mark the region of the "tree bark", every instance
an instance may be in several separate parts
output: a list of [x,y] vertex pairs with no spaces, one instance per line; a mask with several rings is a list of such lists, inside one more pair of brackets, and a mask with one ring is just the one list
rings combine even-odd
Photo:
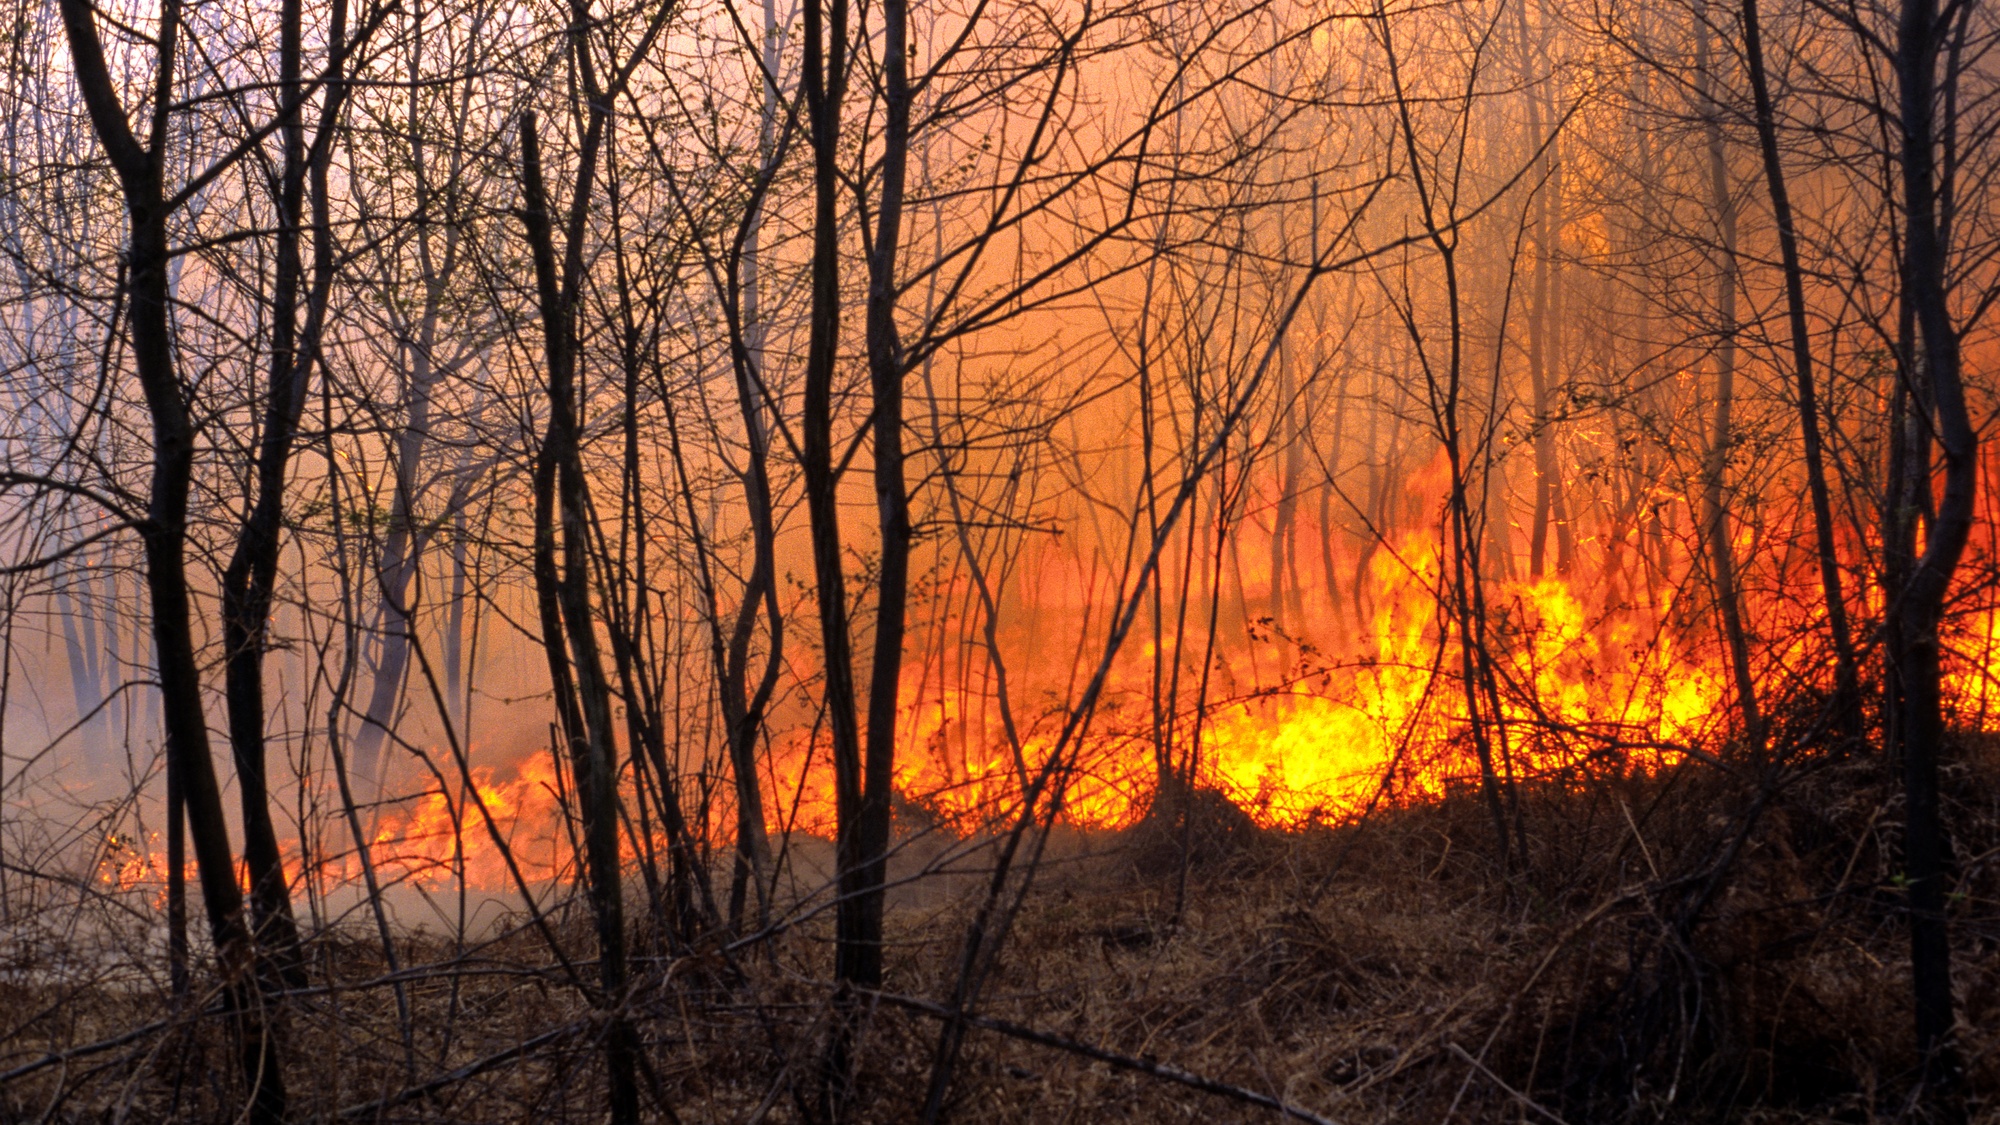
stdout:
[[1859,735],[1859,693],[1858,670],[1842,587],[1826,473],[1798,238],[1776,132],[1774,107],[1765,64],[1757,0],[1742,0],[1741,7],[1746,66],[1753,96],[1758,137],[1769,200],[1777,230],[1784,281],[1796,398],[1813,515],[1820,577],[1835,655],[1836,729],[1850,736]]
[[910,126],[910,92],[907,73],[907,0],[882,0],[883,146],[866,312],[866,339],[872,390],[874,471],[881,555],[867,721],[863,784],[851,827],[842,831],[843,905],[852,902],[853,910],[841,912],[841,979],[873,988],[881,983],[883,900],[891,822],[891,794],[908,596],[908,568],[912,536],[904,462],[904,360],[895,317],[899,294],[898,271]]
[[[1537,162],[1539,185],[1535,195],[1536,220],[1535,253],[1529,300],[1529,365],[1536,490],[1530,534],[1529,579],[1538,581],[1545,575],[1550,524],[1557,524],[1559,571],[1567,566],[1569,553],[1553,418],[1550,347],[1553,256],[1560,229],[1559,202],[1550,198],[1556,187],[1551,156],[1545,153]],[[1524,84],[1534,81],[1531,62],[1534,56],[1525,3],[1516,8],[1521,52],[1520,74]],[[1526,90],[1530,145],[1544,144],[1544,108],[1537,90]]]
[[144,146],[135,136],[112,81],[88,0],[61,0],[61,10],[77,82],[98,140],[119,179],[129,224],[126,271],[131,355],[150,417],[153,455],[147,516],[142,530],[168,769],[177,782],[225,992],[236,1019],[250,1121],[275,1124],[285,1117],[286,1093],[276,1043],[254,997],[252,948],[211,753],[192,629],[185,561],[186,524],[195,454],[195,433],[173,358],[164,146],[168,131],[180,10],[178,0],[166,0],[161,10],[150,135]]
[[[236,549],[223,576],[222,593],[227,708],[243,818],[253,924],[260,953],[270,956],[289,985],[305,984],[298,933],[269,804],[264,723],[264,656],[281,538],[286,480],[333,274],[326,169],[332,128],[346,89],[336,82],[329,87],[319,134],[309,154],[299,110],[279,130],[283,154],[279,172],[269,352],[269,383],[255,464],[256,500],[239,533]],[[280,93],[288,105],[300,104],[302,49],[302,0],[285,0],[281,6]],[[302,333],[298,324],[304,275],[300,245],[309,177],[313,188],[315,274],[311,292],[304,294],[306,322]],[[345,34],[346,2],[336,0],[331,12],[330,49],[338,56]]]
[[[600,97],[590,96],[590,122],[579,161],[565,263],[559,282],[534,114],[524,113],[520,125],[524,208],[519,212],[532,249],[544,337],[549,420],[537,466],[535,573],[543,636],[570,758],[584,840],[586,877],[599,942],[599,1005],[609,1013],[605,1047],[611,1120],[617,1125],[638,1121],[637,1042],[631,1023],[621,1014],[627,987],[626,944],[622,897],[615,737],[589,596],[589,500],[581,459],[575,388],[577,359],[574,319],[581,260],[580,235],[607,108]],[[589,69],[581,5],[572,32],[580,71]],[[556,570],[554,521],[559,511],[562,547],[561,570]]]
[[[1901,709],[1899,728],[1906,800],[1905,855],[1916,1039],[1923,1061],[1923,1079],[1930,1108],[1940,1119],[1962,1119],[1965,1109],[1958,1099],[1963,1078],[1955,1045],[1951,955],[1945,911],[1951,877],[1950,845],[1943,825],[1938,780],[1946,733],[1942,707],[1940,630],[1945,598],[1970,534],[1976,496],[1978,440],[1969,417],[1962,379],[1959,333],[1948,308],[1949,211],[1940,208],[1938,147],[1949,142],[1952,122],[1939,123],[1937,66],[1947,33],[1936,0],[1905,0],[1900,11],[1894,64],[1899,88],[1899,135],[1905,220],[1901,296],[1915,327],[1915,353],[1907,367],[1917,391],[1912,405],[1932,413],[1932,431],[1943,460],[1943,488],[1927,526],[1923,550],[1902,589],[1889,591],[1891,662]],[[1927,458],[1910,466],[1920,494],[1930,489]]]
[[1717,104],[1713,94],[1712,60],[1706,22],[1696,19],[1696,90],[1704,125],[1709,185],[1718,228],[1718,268],[1716,280],[1717,334],[1715,395],[1711,437],[1704,460],[1703,478],[1705,545],[1747,742],[1754,747],[1761,745],[1761,725],[1750,660],[1746,628],[1741,609],[1740,580],[1731,533],[1727,481],[1730,449],[1732,445],[1738,323],[1736,309],[1739,274],[1737,258],[1737,210],[1730,184]]

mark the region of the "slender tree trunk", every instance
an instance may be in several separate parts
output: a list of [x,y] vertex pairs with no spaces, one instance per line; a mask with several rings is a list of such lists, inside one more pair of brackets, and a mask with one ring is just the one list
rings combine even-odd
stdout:
[[[1547,289],[1541,320],[1543,358],[1545,423],[1537,433],[1547,446],[1538,445],[1538,458],[1548,465],[1549,517],[1556,540],[1556,573],[1568,577],[1576,563],[1576,533],[1569,489],[1561,467],[1558,443],[1560,417],[1567,412],[1562,401],[1574,386],[1573,369],[1567,362],[1565,325],[1566,320],[1562,233],[1566,224],[1565,171],[1558,145],[1552,138],[1548,158],[1548,186],[1541,197],[1547,211],[1543,229],[1547,240],[1541,255],[1547,271]],[[1554,118],[1552,98],[1544,91],[1546,116]]]
[[1708,180],[1718,228],[1719,256],[1716,291],[1718,345],[1715,354],[1716,378],[1711,437],[1705,458],[1703,475],[1705,544],[1746,737],[1751,746],[1761,745],[1761,728],[1740,597],[1740,583],[1731,534],[1727,474],[1733,431],[1737,338],[1737,213],[1719,120],[1720,109],[1713,96],[1712,60],[1706,22],[1696,19],[1697,94],[1704,117]]
[[[624,387],[620,413],[624,440],[619,543],[616,559],[617,590],[630,591],[610,600],[607,631],[624,706],[628,750],[633,766],[653,911],[660,928],[691,942],[696,933],[695,891],[699,885],[707,902],[705,876],[680,806],[679,775],[666,754],[664,729],[667,721],[658,680],[647,672],[659,662],[647,659],[652,583],[649,545],[654,541],[647,513],[640,435],[642,372],[649,364],[657,373],[660,358],[642,353],[643,333],[632,298],[638,286],[628,266],[621,182],[610,175],[608,184]],[[652,845],[645,778],[649,771],[669,851],[668,901],[661,901]],[[681,470],[682,497],[692,497],[684,469],[671,395],[663,385],[659,400],[666,406],[674,465]],[[648,308],[656,326],[663,313],[656,293]],[[706,563],[698,522],[690,521],[699,551]]]
[[[1446,175],[1425,170],[1401,76],[1401,65],[1385,18],[1381,36],[1400,115],[1401,141],[1419,198],[1426,238],[1442,267],[1448,324],[1443,380],[1423,343],[1423,335],[1413,313],[1403,311],[1404,327],[1424,374],[1428,409],[1450,470],[1449,526],[1439,550],[1450,550],[1449,576],[1441,575],[1440,600],[1446,601],[1459,632],[1460,667],[1467,726],[1480,772],[1482,792],[1495,832],[1502,868],[1511,874],[1518,860],[1525,860],[1525,832],[1519,816],[1517,786],[1509,762],[1504,775],[1497,766],[1505,761],[1505,732],[1486,645],[1485,608],[1480,584],[1479,535],[1472,517],[1460,418],[1463,377],[1464,336],[1462,298],[1458,267],[1457,217],[1434,183]],[[1511,811],[1514,833],[1507,831]]]
[[465,658],[466,608],[470,570],[469,523],[462,504],[454,507],[451,528],[451,578],[448,590],[446,620],[443,639],[443,658],[446,695],[450,708],[448,720],[463,727],[470,717],[465,682],[470,672]]
[[[607,682],[599,652],[589,590],[590,536],[587,484],[582,465],[575,385],[577,358],[574,316],[581,271],[583,222],[608,107],[590,77],[585,78],[591,120],[580,156],[564,266],[559,280],[533,113],[523,114],[520,126],[524,205],[520,213],[532,249],[544,331],[549,421],[537,469],[535,572],[546,648],[567,741],[583,833],[586,873],[599,944],[599,1003],[608,1013],[605,1048],[611,1118],[616,1125],[638,1121],[637,1041],[629,1019],[622,1014],[628,983],[620,853],[616,751]],[[590,68],[583,10],[578,0],[572,34],[579,72]],[[554,520],[561,524],[561,569],[556,571]]]
[[[1899,727],[1906,799],[1905,853],[1916,1035],[1930,1107],[1940,1119],[1963,1119],[1961,1064],[1953,1040],[1955,1021],[1946,905],[1952,873],[1951,847],[1943,823],[1938,781],[1946,734],[1942,708],[1940,631],[1946,594],[1971,532],[1976,495],[1978,440],[1970,419],[1962,380],[1960,338],[1947,303],[1949,211],[1942,207],[1938,149],[1951,142],[1952,120],[1938,121],[1938,69],[1948,31],[1935,0],[1905,0],[1901,8],[1894,61],[1899,89],[1899,135],[1905,220],[1901,295],[1916,330],[1912,383],[1922,392],[1917,404],[1933,412],[1935,440],[1943,460],[1943,488],[1927,526],[1923,549],[1902,589],[1889,591],[1891,660],[1901,705]],[[1928,458],[1909,466],[1920,495],[1930,490]]]
[[1275,630],[1288,639],[1299,635],[1302,624],[1292,620],[1296,615],[1288,612],[1297,602],[1297,523],[1298,493],[1303,472],[1303,442],[1296,400],[1297,395],[1290,345],[1281,341],[1277,385],[1278,416],[1274,421],[1279,446],[1280,470],[1270,549],[1270,586],[1268,592],[1268,611]]
[[[1560,519],[1561,493],[1553,417],[1549,347],[1553,249],[1558,222],[1550,195],[1553,190],[1551,159],[1546,153],[1535,162],[1539,181],[1535,194],[1535,256],[1530,287],[1528,341],[1535,475],[1535,501],[1530,531],[1529,579],[1539,581],[1545,575],[1550,524]],[[1525,1],[1516,9],[1521,55],[1520,70],[1523,83],[1534,82],[1533,64],[1534,54]],[[1541,97],[1535,89],[1526,89],[1530,145],[1543,145],[1546,127]],[[1559,534],[1558,563],[1564,555]]]
[[168,132],[180,11],[178,0],[167,0],[161,9],[151,128],[145,146],[134,135],[108,69],[88,0],[62,0],[61,8],[77,82],[97,136],[120,181],[129,222],[126,256],[130,343],[134,365],[151,421],[153,457],[147,518],[142,531],[168,766],[178,785],[225,992],[236,1018],[251,1122],[282,1122],[287,1099],[275,1039],[264,1022],[253,988],[253,955],[210,747],[193,633],[185,562],[186,526],[195,454],[195,434],[174,361],[170,311],[168,211],[164,185],[164,147]]
[[895,318],[900,289],[897,268],[901,245],[911,101],[907,72],[907,0],[882,0],[883,145],[866,311],[866,340],[872,389],[874,473],[880,540],[880,569],[860,802],[841,833],[843,897],[836,976],[866,986],[878,986],[882,979],[883,900],[891,822],[891,795],[908,595],[908,569],[912,535],[904,461],[904,358]]
[[[256,498],[222,580],[227,707],[242,810],[253,922],[260,952],[268,950],[288,984],[301,987],[305,981],[287,883],[270,810],[266,775],[264,657],[281,539],[285,483],[333,273],[325,166],[332,127],[346,88],[336,83],[329,91],[319,136],[310,155],[298,112],[279,129],[283,153],[279,175],[267,395],[255,465]],[[302,54],[302,0],[284,0],[280,15],[281,94],[291,105],[300,101]],[[309,177],[314,188],[315,276],[311,293],[302,294],[304,271],[300,245]],[[335,0],[329,44],[338,54],[345,35],[346,2]],[[302,333],[297,323],[303,294],[307,320]]]
[[[729,257],[723,296],[738,409],[745,425],[746,463],[742,477],[752,533],[753,562],[730,634],[725,642],[705,547],[696,534],[727,745],[737,800],[737,857],[730,891],[729,914],[731,927],[740,927],[747,892],[754,883],[760,926],[769,908],[766,876],[773,863],[755,757],[765,712],[776,686],[783,662],[783,618],[777,596],[775,515],[769,474],[770,446],[762,388],[766,326],[762,321],[761,236],[766,199],[783,154],[777,129],[781,95],[775,81],[779,65],[777,16],[772,0],[764,0],[762,105],[759,126],[759,169],[734,250]],[[768,624],[768,644],[756,688],[749,689],[750,650],[760,609]],[[698,528],[691,492],[684,486],[691,522]]]
[[177,1003],[185,1003],[191,985],[186,884],[186,826],[185,805],[179,773],[170,760],[166,772],[166,912],[169,980],[171,994]]
[[441,269],[427,272],[424,312],[411,353],[408,414],[395,442],[394,487],[376,582],[379,592],[372,680],[365,711],[354,741],[354,770],[372,797],[385,774],[385,756],[409,668],[411,595],[431,535],[416,524],[420,463],[429,432],[433,393],[441,375],[434,361],[437,326],[445,293],[444,282],[456,263],[456,239],[448,241]]
[[[49,571],[53,597],[61,623],[73,703],[79,726],[77,733],[86,761],[93,766],[108,763],[110,724],[103,706],[105,670],[116,666],[102,659],[87,585],[80,596],[70,594],[70,584],[88,582],[88,577],[60,562]],[[108,620],[103,631],[108,641],[115,633],[115,629]]]
[[[824,663],[825,697],[835,770],[841,900],[837,919],[836,976],[849,983],[871,984],[880,979],[880,941],[869,941],[869,903],[848,893],[866,877],[856,860],[864,853],[857,833],[865,791],[836,493],[838,481],[832,462],[832,390],[840,325],[838,194],[842,189],[838,150],[846,72],[847,0],[806,0],[803,39],[805,92],[814,162],[814,211],[809,334],[800,425],[803,477],[809,518]],[[844,1060],[835,1051],[833,1085],[844,1086]]]
[[[423,493],[422,462],[431,431],[435,392],[447,374],[437,362],[440,328],[451,281],[460,263],[461,228],[449,222],[443,224],[441,253],[433,249],[431,230],[420,228],[413,239],[424,297],[412,332],[398,342],[397,353],[407,358],[406,413],[393,445],[393,492],[389,499],[388,523],[372,585],[377,590],[371,685],[354,742],[354,769],[372,798],[386,775],[387,749],[409,671],[411,589],[420,579],[422,562],[435,532],[418,522],[418,506]],[[432,152],[419,123],[424,113],[412,89],[410,171],[426,212],[434,191]],[[446,637],[448,699],[455,707],[463,700],[454,670],[463,615],[454,597]],[[453,487],[451,509],[456,527],[463,528],[463,513],[459,503],[466,485],[462,477]],[[448,162],[446,191],[456,191],[463,157],[455,155]],[[464,543],[454,541],[454,584],[463,582]],[[463,140],[462,117],[453,126]]]
[[[1536,489],[1530,536],[1529,578],[1538,580],[1546,573],[1548,538],[1560,488],[1552,418],[1552,408],[1546,350],[1548,305],[1550,284],[1545,233],[1537,238],[1537,255],[1533,270],[1529,318],[1529,362]],[[1538,231],[1546,232],[1550,224],[1547,201],[1538,199]]]
[[1746,67],[1753,94],[1757,128],[1767,189],[1777,230],[1784,280],[1795,389],[1814,525],[1821,583],[1836,660],[1835,682],[1838,729],[1851,736],[1859,733],[1859,688],[1857,664],[1843,592],[1824,457],[1798,239],[1776,132],[1775,113],[1765,65],[1757,0],[1741,0]]

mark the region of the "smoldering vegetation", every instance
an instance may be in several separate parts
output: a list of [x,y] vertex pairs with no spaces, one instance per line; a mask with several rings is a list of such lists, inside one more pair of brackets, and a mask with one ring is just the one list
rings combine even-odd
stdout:
[[[1525,790],[1529,854],[1510,882],[1474,794],[1398,809],[1352,825],[1280,832],[1230,820],[1217,801],[1172,832],[1070,833],[1052,844],[1036,894],[1021,901],[1014,941],[971,1021],[945,1112],[980,1121],[1282,1119],[1345,1121],[1712,1118],[1799,1122],[1867,1121],[1899,1111],[1921,1062],[1913,1049],[1899,872],[1899,787],[1873,760],[1825,756],[1763,783],[1698,768]],[[317,986],[282,994],[288,1050],[317,1062],[294,1071],[293,1110],[306,1120],[599,1120],[603,1022],[518,913],[464,942],[429,927],[399,931],[395,971],[366,926],[334,926],[309,943]],[[635,946],[636,963],[658,967],[625,1003],[648,1048],[648,1091],[682,1120],[810,1119],[813,1075],[840,1014],[824,974],[835,932],[823,908],[776,932],[676,950]],[[152,939],[85,952],[72,932],[58,945],[22,945],[6,991],[23,1037],[74,1052],[9,1081],[8,1116],[62,1120],[226,1119],[243,1094],[231,1080],[229,1024],[212,991],[162,1020],[166,981],[119,975]],[[867,997],[853,1032],[854,1119],[900,1119],[926,1096],[956,948],[976,910],[992,851],[917,828],[900,841],[885,925],[893,988]],[[1973,740],[1945,779],[1946,821],[1969,857],[1957,883],[1969,903],[1993,897],[2000,846],[2000,746]],[[1969,1084],[1992,1088],[2000,929],[1986,911],[1955,914]],[[587,957],[592,927],[580,902],[548,918],[557,941]],[[97,926],[136,937],[140,920],[126,912]],[[48,916],[74,922],[77,904],[48,894]]]

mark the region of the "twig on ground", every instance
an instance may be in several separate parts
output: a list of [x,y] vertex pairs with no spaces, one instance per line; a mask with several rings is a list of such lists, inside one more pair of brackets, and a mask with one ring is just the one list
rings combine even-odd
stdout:
[[530,1053],[551,1042],[572,1034],[581,1028],[588,1021],[574,1021],[523,1041],[516,1045],[465,1065],[422,1084],[406,1088],[386,1098],[342,1109],[338,1115],[343,1118],[365,1117],[427,1095],[437,1090],[474,1077],[499,1065]]
[[968,1013],[954,1013],[948,1007],[918,998],[883,992],[869,992],[870,996],[882,1003],[939,1019],[957,1018],[968,1025],[1092,1059],[1117,1068],[1138,1072],[1241,1102],[1266,1108],[1288,1117],[1318,1125],[1336,1125],[1331,1120],[1273,1096],[1199,1075],[1164,1063],[1125,1054],[991,1017]]

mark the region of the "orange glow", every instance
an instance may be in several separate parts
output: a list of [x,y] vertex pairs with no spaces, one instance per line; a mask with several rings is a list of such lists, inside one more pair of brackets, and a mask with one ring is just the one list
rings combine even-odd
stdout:
[[[562,782],[553,755],[546,748],[525,758],[507,778],[486,767],[473,769],[474,794],[466,794],[456,785],[449,792],[433,784],[408,810],[382,815],[370,838],[370,854],[383,883],[408,882],[430,890],[449,885],[462,875],[469,886],[500,891],[514,886],[506,858],[510,852],[522,878],[534,884],[561,876],[568,852],[560,795]],[[341,855],[334,877],[353,879],[361,877],[357,856]],[[497,827],[505,849],[496,844],[486,817]]]
[[[1232,529],[1237,549],[1226,567],[1162,579],[1190,604],[1178,678],[1156,691],[1155,639],[1144,617],[1110,667],[1105,693],[1083,739],[1065,750],[1060,818],[1075,826],[1116,830],[1143,817],[1158,783],[1161,739],[1176,771],[1192,765],[1199,784],[1223,791],[1263,826],[1282,829],[1344,820],[1372,807],[1434,799],[1479,778],[1470,741],[1461,649],[1435,523],[1402,521],[1413,528],[1363,554],[1348,545],[1326,567],[1356,587],[1329,592],[1324,581],[1301,581],[1286,628],[1260,614],[1272,602],[1272,523],[1251,516]],[[1581,771],[1651,771],[1679,760],[1678,746],[1716,747],[1729,734],[1736,700],[1711,606],[1682,602],[1703,597],[1698,559],[1673,535],[1647,542],[1635,525],[1582,543],[1569,575],[1482,579],[1493,694],[1481,696],[1497,769],[1523,780],[1560,781]],[[576,863],[562,799],[567,775],[546,747],[505,768],[474,766],[472,794],[454,777],[365,821],[377,882],[436,890],[456,883],[503,894],[517,884],[478,804],[511,849],[521,879],[536,885],[571,877]],[[948,658],[921,654],[916,643],[904,672],[895,784],[910,811],[951,831],[974,831],[1017,813],[1023,776],[1004,731],[981,644],[953,644]],[[1002,639],[1028,774],[1044,768],[1070,702],[1094,665],[1104,631],[1100,579],[1067,550],[1047,545],[1032,553],[1004,599]],[[1818,656],[1817,574],[1806,555],[1794,575],[1764,573],[1745,584],[1745,611],[1756,627],[1756,677],[1762,682],[1830,680],[1830,669],[1804,666]],[[836,822],[833,777],[823,731],[775,728],[763,782],[770,829],[832,837]],[[1953,636],[1945,690],[1960,723],[1990,729],[2000,700],[2000,613],[1989,607],[1961,617]],[[97,876],[108,888],[162,892],[165,865],[156,836],[143,847],[123,836],[106,839]],[[291,844],[287,874],[328,885],[359,884],[363,873],[343,818],[322,826],[309,873]],[[1320,576],[1321,530],[1299,512],[1293,570]],[[1418,509],[1443,486],[1436,462],[1407,477],[1404,502]],[[1208,609],[1221,607],[1204,699],[1200,695]],[[732,816],[712,812],[707,845],[726,850]],[[1865,587],[1855,595],[1865,613],[1880,613],[1880,592]],[[1175,644],[1168,630],[1160,669],[1171,677]],[[1747,558],[1759,549],[1746,529],[1736,545]],[[1172,694],[1172,713],[1153,714],[1153,699]],[[1050,622],[1065,622],[1071,638],[1051,640]],[[726,806],[728,785],[711,781],[713,797]]]
[[[569,866],[556,766],[548,750],[540,750],[524,759],[507,776],[486,767],[472,770],[478,803],[454,787],[448,791],[433,785],[402,808],[391,808],[365,824],[376,881],[382,886],[409,885],[431,892],[453,885],[462,874],[468,888],[503,892],[516,886],[504,852],[495,843],[477,804],[482,801],[524,880],[534,885],[563,877]],[[164,906],[167,861],[160,833],[154,832],[142,852],[128,837],[109,837],[96,874],[103,886],[119,890],[151,890],[156,905]],[[329,818],[320,845],[324,852],[309,874],[329,885],[360,884],[365,876],[344,818]],[[297,840],[285,844],[286,877],[294,888],[306,873]],[[238,883],[247,891],[249,875],[239,862]]]
[[[1282,828],[1346,818],[1374,802],[1435,798],[1469,775],[1471,754],[1460,743],[1467,724],[1457,642],[1446,643],[1440,662],[1437,545],[1418,532],[1374,556],[1368,564],[1369,626],[1345,645],[1287,655],[1282,641],[1268,639],[1260,678],[1251,644],[1218,648],[1209,703],[1201,715],[1196,768],[1201,784],[1222,789],[1264,826]],[[1593,605],[1579,581],[1550,576],[1538,581],[1487,581],[1486,597],[1507,750],[1516,774],[1544,775],[1574,763],[1580,740],[1564,735],[1587,728],[1629,768],[1652,768],[1674,756],[1662,746],[1696,740],[1717,717],[1725,680],[1702,655],[1687,652],[1661,623],[1672,618],[1672,592],[1658,593],[1650,608]],[[971,723],[962,704],[950,696],[909,707],[896,776],[899,790],[961,828],[1003,810],[1018,798],[1017,770],[996,718],[971,737],[945,738]],[[1095,828],[1122,828],[1144,814],[1157,776],[1149,731],[1130,731],[1132,716],[1106,714],[1077,754],[1074,779],[1064,798],[1065,820]],[[1114,669],[1107,699],[1150,700],[1150,643],[1135,642]],[[805,783],[801,826],[819,833],[832,830],[831,786],[822,748]],[[1193,731],[1193,675],[1184,672],[1175,759],[1184,762]],[[799,786],[803,752],[795,748],[778,771],[781,793]],[[1024,754],[1033,769],[1052,749],[1043,737],[1027,739]],[[954,741],[988,749],[961,754]]]

